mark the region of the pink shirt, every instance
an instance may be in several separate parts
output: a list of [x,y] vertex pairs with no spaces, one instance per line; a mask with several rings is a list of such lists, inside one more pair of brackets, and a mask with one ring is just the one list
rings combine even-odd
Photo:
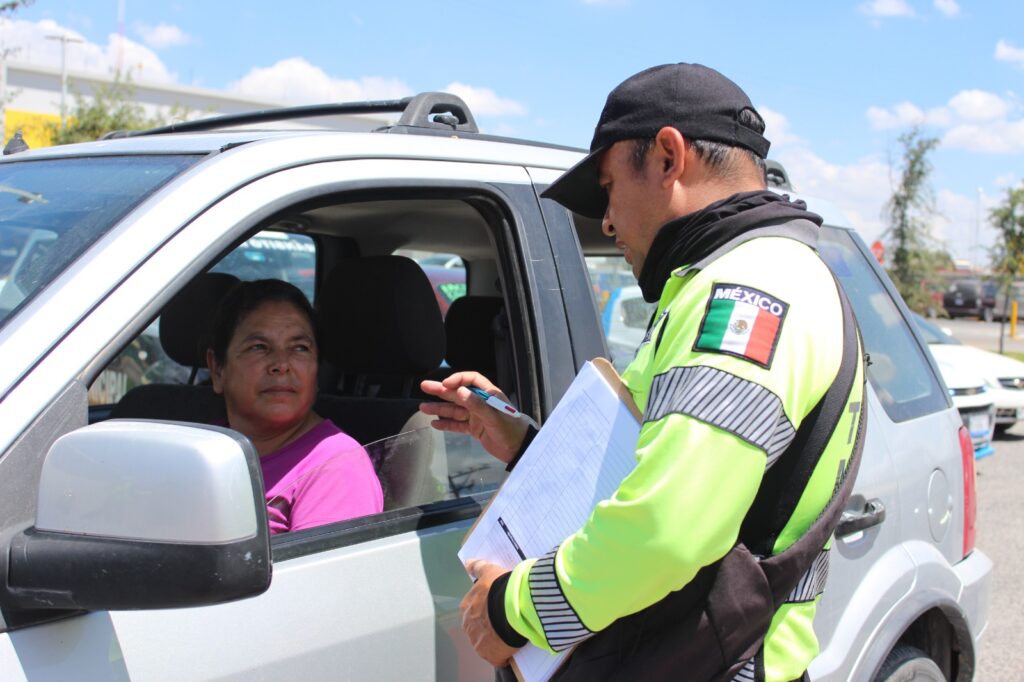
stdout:
[[260,459],[271,534],[295,531],[379,512],[383,510],[383,498],[381,486],[367,453],[359,444],[326,418],[299,439]]

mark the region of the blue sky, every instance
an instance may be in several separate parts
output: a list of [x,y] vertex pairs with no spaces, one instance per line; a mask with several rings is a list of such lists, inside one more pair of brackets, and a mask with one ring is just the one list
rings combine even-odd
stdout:
[[73,68],[109,69],[120,53],[138,80],[152,79],[221,90],[235,90],[263,100],[299,104],[317,101],[393,97],[425,90],[450,89],[467,98],[484,130],[585,147],[609,89],[636,71],[663,62],[696,61],[718,69],[741,85],[767,120],[773,155],[787,166],[798,189],[841,206],[869,243],[885,228],[881,210],[891,191],[890,161],[899,159],[897,136],[916,123],[942,143],[934,153],[932,185],[941,215],[933,219],[933,232],[957,257],[982,259],[993,234],[977,218],[1024,176],[1024,3],[1014,0],[856,0],[710,3],[681,0],[523,0],[517,3],[471,2],[216,2],[123,0],[125,48],[117,50],[119,0],[38,0],[0,27],[0,39],[25,46],[16,59],[53,64],[57,44],[35,38],[58,27],[88,41],[68,53]]

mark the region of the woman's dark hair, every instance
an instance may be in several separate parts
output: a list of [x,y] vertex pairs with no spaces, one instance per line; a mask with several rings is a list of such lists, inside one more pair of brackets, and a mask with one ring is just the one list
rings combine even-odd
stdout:
[[315,314],[311,305],[305,295],[295,286],[282,280],[270,279],[239,282],[228,291],[221,300],[214,315],[209,341],[209,345],[218,364],[224,365],[227,348],[239,324],[246,316],[265,304],[271,302],[288,303],[304,315],[313,331],[315,339],[319,345]]

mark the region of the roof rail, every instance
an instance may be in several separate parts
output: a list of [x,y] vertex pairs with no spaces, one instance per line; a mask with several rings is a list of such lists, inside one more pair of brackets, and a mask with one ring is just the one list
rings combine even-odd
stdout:
[[782,165],[776,161],[769,159],[766,162],[766,183],[770,187],[787,190],[794,190],[790,182],[788,174]]
[[479,132],[469,108],[461,98],[448,93],[427,92],[401,99],[313,105],[268,109],[238,114],[231,114],[177,123],[142,131],[116,131],[106,134],[103,139],[215,130],[234,126],[317,117],[353,114],[402,113],[397,125],[391,128],[424,129],[438,129],[453,132]]

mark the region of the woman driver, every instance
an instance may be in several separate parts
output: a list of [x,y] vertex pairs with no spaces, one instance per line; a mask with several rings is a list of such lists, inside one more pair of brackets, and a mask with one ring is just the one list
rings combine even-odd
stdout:
[[382,489],[367,453],[356,441],[312,410],[317,391],[318,352],[311,305],[298,288],[277,279],[240,282],[221,300],[213,327],[211,346],[206,353],[215,393],[224,395],[227,411],[227,426],[249,437],[259,454],[271,533],[298,530],[383,511]]

